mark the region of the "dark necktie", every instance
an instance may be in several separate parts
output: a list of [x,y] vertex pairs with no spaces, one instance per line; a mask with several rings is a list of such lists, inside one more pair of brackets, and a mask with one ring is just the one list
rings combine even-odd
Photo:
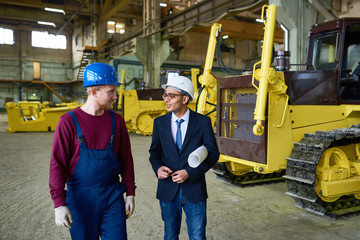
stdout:
[[183,119],[180,119],[176,120],[177,127],[176,138],[176,145],[179,151],[180,152],[182,145],[181,127],[180,127],[182,122],[184,122],[184,120]]

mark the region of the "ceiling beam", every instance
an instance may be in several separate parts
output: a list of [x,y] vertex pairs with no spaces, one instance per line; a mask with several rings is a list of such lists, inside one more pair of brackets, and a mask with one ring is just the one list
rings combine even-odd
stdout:
[[235,16],[237,13],[245,11],[250,11],[263,2],[263,0],[253,1],[252,0],[250,4],[248,1],[240,0],[205,0],[188,8],[183,11],[171,16],[161,20],[162,28],[152,31],[146,32],[146,37],[147,36],[161,32],[164,39],[170,38],[175,35],[179,35],[189,30],[198,26],[211,25],[224,17]]
[[88,0],[85,0],[83,3],[72,15],[62,26],[58,31],[56,34],[57,36],[60,32],[61,34],[61,32],[72,20],[79,12],[83,7],[85,7],[88,2]]
[[39,21],[54,22],[56,24],[61,24],[65,21],[65,17],[64,15],[60,13],[56,13],[48,12],[44,10],[41,10],[34,8],[19,7],[7,5],[0,4],[0,18],[7,19],[26,21],[36,22]]
[[[264,25],[260,23],[241,22],[228,20],[221,20],[218,22],[222,24],[222,26],[221,30],[223,35],[228,35],[232,38],[236,40],[253,40],[258,41],[263,40],[264,36]],[[280,27],[276,27],[274,33],[274,42],[279,43],[283,43],[284,39],[283,38],[283,32]]]
[[109,11],[112,7],[113,0],[104,0],[104,3],[103,8],[101,14],[105,14],[103,13]]
[[331,7],[327,5],[324,1],[314,0],[308,0],[318,12],[323,15],[326,19],[330,21],[330,20],[334,20],[338,19],[338,18],[337,14],[335,14]]
[[[112,17],[112,16],[116,14],[116,12],[122,8],[123,7],[131,1],[129,0],[119,0],[114,2],[116,3],[112,5],[110,9],[106,8],[106,10],[104,7],[104,13],[100,20],[101,21],[106,21]],[[105,4],[105,7],[107,4],[108,6],[107,1],[111,1],[112,0],[107,0]]]
[[[259,23],[242,22],[229,20],[221,20],[217,22],[222,24],[221,31],[221,36],[228,35],[230,40],[251,40],[258,41],[263,40],[264,34],[264,25]],[[283,32],[280,27],[276,27],[274,33],[274,42],[279,43],[283,43],[284,41],[283,36]],[[210,30],[211,26],[203,27],[194,29],[195,32],[201,32],[210,34]]]
[[5,4],[17,6],[26,7],[40,8],[49,7],[59,7],[59,5],[55,4],[44,3],[40,0],[30,0],[32,1],[24,0],[10,0],[12,1],[4,0],[0,0],[0,3]]
[[[72,1],[63,5],[61,4],[56,4],[44,2],[41,0],[30,0],[32,1],[26,0],[10,0],[12,1],[6,0],[0,0],[0,4],[5,4],[11,6],[25,7],[43,9],[46,7],[55,8],[64,10],[67,15],[74,13],[79,7],[83,3],[71,3]],[[91,15],[91,8],[89,7],[84,7],[80,12],[79,14],[89,16]]]
[[107,20],[113,20],[115,21],[119,19],[124,20],[131,18],[134,19],[138,20],[142,20],[143,18],[142,16],[136,15],[129,13],[117,12],[119,13],[115,16],[113,16]]

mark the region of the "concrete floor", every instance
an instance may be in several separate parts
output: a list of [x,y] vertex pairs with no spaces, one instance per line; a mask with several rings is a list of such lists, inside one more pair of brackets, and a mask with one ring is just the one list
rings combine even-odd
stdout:
[[[212,240],[235,240],[258,240],[274,239],[283,240],[292,239],[347,240],[360,239],[359,216],[351,216],[333,220],[308,213],[294,206],[294,202],[292,198],[284,194],[287,188],[285,182],[273,184],[241,188],[230,185],[217,179],[213,172],[208,172],[207,179],[209,196],[208,203],[208,214],[207,237]],[[33,240],[50,240],[70,239],[68,230],[55,226],[52,202],[49,195],[48,182],[48,170],[53,132],[43,132],[7,133],[7,114],[0,114],[0,222],[1,228],[0,239]],[[128,238],[136,240],[147,240],[162,239],[163,233],[163,227],[160,215],[158,202],[155,198],[156,180],[148,161],[148,149],[152,138],[134,134],[130,134],[135,165],[137,189],[135,214],[128,220]],[[186,232],[186,225],[183,224],[180,239],[188,239]]]

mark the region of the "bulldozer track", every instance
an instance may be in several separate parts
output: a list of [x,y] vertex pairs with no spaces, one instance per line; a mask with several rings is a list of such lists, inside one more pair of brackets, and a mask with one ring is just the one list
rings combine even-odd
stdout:
[[261,174],[254,172],[249,172],[243,175],[235,175],[226,170],[224,163],[217,163],[211,170],[214,172],[219,179],[237,186],[244,187],[244,186],[257,185],[282,181],[286,180],[281,176],[284,174],[284,171],[271,173],[269,174]]
[[352,213],[360,212],[360,200],[352,196],[344,196],[333,202],[324,202],[318,195],[315,188],[316,173],[316,169],[322,154],[326,149],[338,146],[343,146],[360,142],[360,124],[354,125],[348,128],[336,129],[332,131],[318,131],[314,133],[307,133],[300,142],[294,143],[294,147],[287,161],[286,175],[283,175],[286,179],[288,190],[285,194],[292,196],[295,200],[295,206],[302,208],[310,212],[332,218],[334,218]]

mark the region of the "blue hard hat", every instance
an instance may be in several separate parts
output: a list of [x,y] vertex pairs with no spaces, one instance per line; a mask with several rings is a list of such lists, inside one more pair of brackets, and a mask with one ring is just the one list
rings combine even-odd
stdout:
[[120,85],[122,84],[117,82],[117,76],[115,71],[113,67],[107,64],[103,63],[92,63],[85,68],[83,79],[83,86],[81,87],[86,87],[100,85]]

